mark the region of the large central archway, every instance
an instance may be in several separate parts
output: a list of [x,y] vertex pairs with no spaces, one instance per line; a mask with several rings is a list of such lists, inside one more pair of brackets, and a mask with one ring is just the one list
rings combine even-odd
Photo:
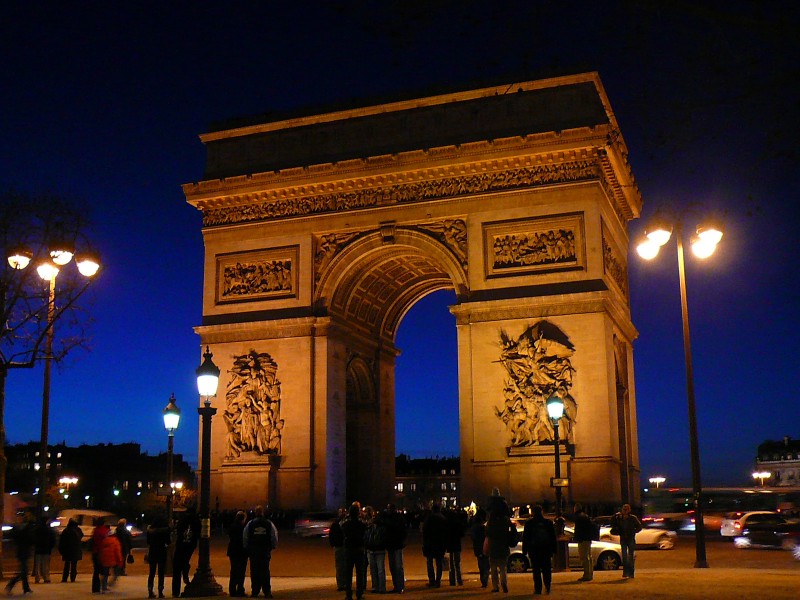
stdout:
[[639,476],[631,349],[636,333],[631,323],[627,291],[627,221],[638,215],[641,203],[626,160],[627,152],[596,73],[247,125],[204,134],[209,154],[205,180],[184,186],[187,200],[203,212],[206,251],[202,343],[211,345],[223,373],[213,434],[212,490],[221,507],[239,506],[258,500],[285,507],[334,507],[355,499],[377,504],[391,500],[394,479],[396,334],[402,318],[419,299],[439,289],[454,289],[457,330],[463,500],[482,499],[492,486],[501,486],[514,502],[549,497],[553,463],[553,427],[543,414],[544,401],[554,393],[566,401],[562,472],[569,474],[568,497],[589,501],[636,500]]

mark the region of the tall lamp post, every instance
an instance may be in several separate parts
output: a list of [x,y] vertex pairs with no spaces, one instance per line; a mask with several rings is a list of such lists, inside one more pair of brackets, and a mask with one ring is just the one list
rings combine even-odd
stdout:
[[655,485],[657,489],[661,486],[659,485],[663,483],[666,481],[666,478],[662,476],[656,476],[649,478],[649,482],[654,485]]
[[546,402],[546,407],[554,429],[555,466],[554,477],[551,481],[551,486],[555,487],[556,509],[556,520],[557,550],[554,565],[555,571],[563,571],[566,567],[565,553],[566,544],[561,540],[564,532],[564,520],[562,514],[562,488],[566,483],[561,477],[560,450],[559,422],[563,416],[564,410],[564,401],[558,396],[553,393]]
[[164,426],[168,433],[167,479],[168,491],[169,492],[166,498],[166,504],[167,522],[172,527],[173,505],[173,499],[174,489],[172,485],[173,473],[174,434],[179,425],[180,417],[180,410],[177,406],[175,397],[173,392],[170,397],[168,404],[162,411]]
[[216,395],[219,380],[220,370],[212,361],[212,354],[207,346],[202,365],[196,369],[198,392],[204,399],[203,406],[198,408],[198,413],[201,417],[201,470],[200,503],[201,534],[199,542],[198,565],[192,580],[186,587],[182,595],[184,597],[204,597],[225,595],[222,586],[216,582],[210,564],[210,478],[211,432],[212,417],[218,410],[212,407],[210,398]]
[[[696,411],[687,299],[684,254],[681,222],[677,221],[675,225],[682,317],[689,425],[693,491],[695,510],[695,529],[696,555],[695,568],[707,568],[708,564],[706,556],[705,533],[703,514],[702,493]],[[656,257],[661,247],[668,242],[672,234],[673,226],[658,216],[645,228],[645,239],[641,241],[637,247],[637,251],[642,258],[649,260]],[[721,226],[714,222],[705,222],[696,227],[696,235],[691,242],[692,250],[696,257],[703,259],[709,257],[715,250],[723,235]]]
[[[39,263],[36,267],[38,275],[48,283],[47,323],[45,332],[44,373],[39,461],[39,492],[37,498],[37,516],[42,518],[44,511],[44,503],[47,487],[47,468],[49,455],[48,446],[49,413],[54,334],[54,323],[56,316],[55,298],[56,292],[56,280],[61,268],[73,260],[74,250],[69,244],[59,242],[50,246],[49,258]],[[76,264],[81,276],[92,278],[99,270],[100,264],[96,256],[89,254],[76,257]],[[33,254],[27,249],[17,249],[7,258],[12,269],[19,270],[28,268]]]
[[765,481],[771,477],[771,473],[767,471],[757,471],[752,473],[752,478],[760,480],[761,488],[765,487]]

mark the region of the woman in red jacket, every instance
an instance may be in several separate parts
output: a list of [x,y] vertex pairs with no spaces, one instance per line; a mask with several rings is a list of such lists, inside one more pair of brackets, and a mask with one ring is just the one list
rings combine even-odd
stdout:
[[[119,569],[124,565],[121,545],[117,536],[109,533],[100,543],[98,555],[98,559],[101,567],[101,574],[102,592],[108,591],[110,586],[115,583]],[[109,582],[109,575],[113,568],[114,576],[110,584]]]

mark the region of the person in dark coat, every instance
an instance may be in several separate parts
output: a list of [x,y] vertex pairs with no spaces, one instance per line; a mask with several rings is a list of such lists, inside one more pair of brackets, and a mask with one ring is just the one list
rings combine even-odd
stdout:
[[642,527],[641,523],[636,515],[632,514],[630,504],[622,504],[620,512],[616,513],[612,519],[611,524],[612,530],[616,530],[620,538],[620,544],[622,553],[623,571],[622,578],[634,578],[634,567],[636,543],[635,538],[637,533],[641,531]]
[[33,577],[37,584],[41,580],[45,583],[50,583],[50,571],[51,553],[56,544],[56,535],[47,518],[41,517],[34,530],[34,554]]
[[149,571],[147,583],[148,589],[148,598],[155,598],[154,587],[154,580],[156,572],[158,573],[158,598],[164,598],[164,584],[167,554],[167,550],[170,543],[171,530],[164,517],[157,517],[147,530],[147,534]]
[[492,591],[497,593],[501,586],[504,593],[508,593],[507,576],[507,561],[510,554],[509,543],[510,529],[514,527],[506,510],[495,509],[488,512],[488,518],[486,528],[486,542],[484,547],[489,557],[490,573],[493,587]]
[[194,507],[189,507],[178,521],[176,529],[176,540],[173,558],[172,589],[172,597],[179,597],[181,592],[181,583],[189,585],[190,559],[197,547],[200,534],[200,521],[196,514]]
[[31,556],[34,544],[34,523],[28,518],[20,524],[14,527],[12,535],[16,548],[16,556],[19,563],[19,573],[14,577],[9,580],[6,586],[6,591],[10,596],[17,582],[22,582],[23,593],[32,593],[28,578],[30,566]]
[[487,588],[489,579],[489,570],[490,570],[488,553],[484,552],[484,544],[486,536],[486,525],[487,513],[483,508],[479,508],[475,514],[472,526],[470,530],[473,546],[473,552],[476,557],[478,566],[480,583],[482,588]]
[[447,518],[441,513],[441,505],[437,502],[433,502],[431,514],[424,521],[422,527],[422,550],[427,562],[428,587],[440,587],[443,570],[443,562],[447,547],[449,536]]
[[127,520],[123,518],[118,521],[114,534],[120,543],[120,546],[123,558],[122,565],[115,573],[115,577],[124,576],[126,575],[126,567],[129,554],[130,556],[132,545],[132,537],[130,532],[127,528]]
[[229,541],[226,554],[229,558],[230,566],[229,596],[234,597],[244,597],[246,594],[244,586],[248,557],[247,552],[243,545],[243,535],[246,516],[243,511],[238,511],[235,516],[233,521],[228,530]]
[[447,550],[449,558],[449,585],[453,586],[457,585],[462,587],[463,583],[461,564],[462,540],[466,529],[466,513],[458,509],[451,509],[446,512],[446,516],[448,523],[448,537]]
[[59,538],[58,545],[58,550],[61,555],[64,565],[61,583],[66,583],[69,577],[69,582],[75,582],[77,575],[77,564],[82,558],[82,546],[83,532],[78,525],[76,519],[69,519],[68,524],[62,532]]
[[552,557],[557,550],[557,541],[554,523],[543,516],[543,511],[541,505],[535,505],[532,510],[533,516],[525,523],[522,539],[522,551],[529,559],[533,573],[534,589],[534,594],[538,595],[542,594],[543,587],[549,595],[552,579]]
[[577,581],[591,581],[593,578],[593,567],[591,553],[591,543],[595,535],[595,526],[592,520],[584,510],[581,504],[575,504],[574,509],[574,541],[577,542],[579,558],[583,571],[583,575]]
[[344,591],[346,588],[345,582],[346,578],[345,571],[344,535],[341,526],[341,521],[346,517],[346,511],[343,507],[338,510],[337,518],[331,524],[329,531],[329,543],[334,551],[334,556],[337,591]]
[[359,502],[354,502],[348,510],[348,515],[341,525],[344,537],[344,542],[346,565],[346,586],[345,591],[347,600],[352,600],[353,595],[352,582],[354,569],[356,580],[356,598],[359,600],[363,599],[366,586],[366,566],[365,539],[366,525],[361,519],[361,508]]
[[387,525],[387,538],[386,545],[389,567],[393,586],[392,593],[403,593],[405,585],[404,564],[403,550],[406,544],[407,536],[407,532],[406,521],[404,515],[398,512],[394,504],[388,504],[385,513]]
[[278,533],[274,524],[266,515],[262,506],[256,506],[254,518],[249,521],[245,526],[243,534],[243,546],[247,550],[250,561],[251,597],[257,597],[261,590],[266,598],[272,598],[270,564],[272,551],[277,548],[278,540]]
[[488,518],[491,518],[493,513],[496,517],[504,517],[509,518],[513,515],[511,509],[504,497],[500,495],[499,488],[494,487],[488,501],[486,509]]
[[382,594],[386,592],[386,583],[385,562],[387,529],[385,517],[382,512],[376,511],[372,506],[367,506],[364,511],[364,519],[367,526],[365,545],[372,585],[372,592]]

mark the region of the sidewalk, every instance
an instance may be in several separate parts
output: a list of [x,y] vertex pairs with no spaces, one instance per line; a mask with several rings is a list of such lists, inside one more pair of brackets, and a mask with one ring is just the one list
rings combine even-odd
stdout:
[[[772,600],[797,600],[800,596],[800,562],[796,570],[719,568],[705,569],[639,569],[635,580],[623,580],[620,572],[596,572],[594,582],[578,583],[579,572],[554,573],[551,597],[560,599],[610,599],[623,597],[627,600],[650,600],[660,598],[719,600],[750,598],[762,598]],[[474,578],[466,580],[464,587],[450,587],[445,581],[442,588],[428,589],[424,580],[412,579],[407,582],[404,597],[445,600],[483,598],[487,600],[518,600],[531,598],[533,589],[531,574],[509,574],[509,594],[492,594],[489,589],[482,589]],[[44,600],[106,598],[110,600],[147,598],[146,575],[133,575],[120,578],[111,592],[101,595],[91,593],[91,575],[80,575],[75,583],[31,584],[34,593],[24,597]],[[335,580],[331,577],[272,577],[273,594],[276,599],[317,600],[342,600],[345,593],[335,591]],[[228,577],[216,576],[217,581],[227,593]],[[167,577],[165,595],[170,598],[171,579]],[[23,596],[19,583],[13,592],[14,596]],[[365,597],[376,599],[379,595],[367,593]],[[248,579],[246,589],[250,588]]]

